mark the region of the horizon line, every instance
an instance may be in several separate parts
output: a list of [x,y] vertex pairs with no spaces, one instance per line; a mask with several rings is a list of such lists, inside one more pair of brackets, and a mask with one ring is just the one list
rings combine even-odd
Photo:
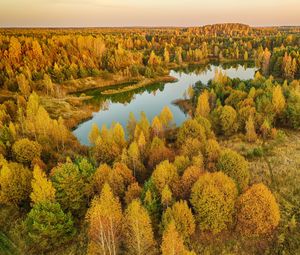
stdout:
[[251,25],[243,23],[235,22],[226,22],[222,23],[214,23],[202,25],[185,26],[161,25],[146,25],[120,26],[89,26],[82,26],[78,25],[74,26],[50,26],[52,25],[46,26],[42,25],[32,26],[1,26],[0,24],[0,29],[20,29],[18,28],[27,29],[36,29],[40,28],[49,29],[62,29],[60,28],[69,29],[77,29],[87,28],[85,29],[96,28],[100,29],[107,28],[122,28],[126,29],[135,28],[197,28],[214,25],[231,24],[237,24],[249,26],[251,28],[257,28],[288,27],[300,27],[300,25],[292,24],[286,25],[288,24],[282,25]]

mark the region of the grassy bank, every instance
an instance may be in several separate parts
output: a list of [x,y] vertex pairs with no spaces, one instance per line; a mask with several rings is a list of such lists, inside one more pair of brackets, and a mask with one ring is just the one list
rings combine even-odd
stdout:
[[86,104],[83,102],[89,98],[88,96],[83,97],[67,96],[60,99],[49,97],[41,97],[41,103],[48,112],[52,118],[58,119],[61,116],[65,121],[66,126],[71,129],[78,125],[82,122],[91,118],[93,112],[98,111],[100,108],[92,105]]
[[112,74],[108,74],[99,76],[100,77],[88,77],[64,82],[62,85],[63,90],[68,94],[81,92],[85,92],[85,91],[98,88],[102,88],[110,86],[120,85],[124,83],[139,81],[140,80],[144,78],[140,77],[127,77],[116,74]]
[[112,89],[104,90],[104,91],[100,93],[104,95],[109,95],[121,93],[131,91],[140,88],[156,83],[163,82],[163,83],[170,82],[175,82],[177,79],[171,76],[161,76],[163,77],[151,78],[145,78],[145,79],[130,85],[126,86],[116,89]]

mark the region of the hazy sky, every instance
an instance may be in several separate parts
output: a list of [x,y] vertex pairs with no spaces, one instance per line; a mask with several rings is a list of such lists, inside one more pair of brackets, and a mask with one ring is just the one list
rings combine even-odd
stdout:
[[71,0],[0,0],[0,27],[23,26],[69,26],[73,27],[80,26],[196,26],[215,23],[230,22],[240,22],[256,26],[265,25],[300,25],[300,0],[72,0]]

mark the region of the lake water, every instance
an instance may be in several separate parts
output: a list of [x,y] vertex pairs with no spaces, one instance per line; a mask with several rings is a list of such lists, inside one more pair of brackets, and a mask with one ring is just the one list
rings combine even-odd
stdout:
[[171,103],[177,99],[183,98],[185,93],[190,85],[194,85],[196,82],[200,81],[205,84],[214,77],[215,71],[218,69],[224,71],[230,78],[251,79],[255,75],[256,67],[237,64],[233,65],[228,64],[224,65],[218,65],[214,64],[205,66],[191,68],[183,70],[171,70],[170,75],[178,79],[178,81],[172,83],[158,84],[154,84],[141,89],[108,96],[109,95],[101,95],[101,90],[92,90],[85,93],[87,95],[92,95],[93,97],[88,103],[99,105],[99,111],[93,113],[92,118],[80,124],[73,132],[73,133],[82,144],[89,145],[88,135],[94,122],[100,127],[104,124],[108,127],[114,122],[119,122],[125,129],[128,118],[130,112],[133,112],[137,120],[138,119],[141,111],[145,112],[150,122],[151,122],[154,116],[160,113],[164,106],[168,106],[172,112],[174,117],[174,122],[178,125],[182,123],[187,117],[185,113],[181,111],[179,107]]

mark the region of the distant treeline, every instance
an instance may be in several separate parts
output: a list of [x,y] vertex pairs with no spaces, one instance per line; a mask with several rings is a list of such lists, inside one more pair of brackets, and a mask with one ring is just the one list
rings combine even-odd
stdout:
[[171,67],[181,65],[185,63],[204,63],[212,59],[223,61],[234,60],[256,60],[257,65],[263,69],[264,74],[269,74],[290,79],[298,77],[300,68],[299,51],[300,38],[297,27],[284,28],[280,27],[264,28],[254,28],[241,24],[219,24],[201,27],[187,28],[89,28],[82,29],[64,28],[0,29],[0,87],[13,92],[18,91],[26,95],[33,89],[41,92],[50,93],[51,89],[51,82],[60,83],[67,80],[95,76],[107,77],[108,72],[131,77],[139,76],[152,77],[164,74]]

